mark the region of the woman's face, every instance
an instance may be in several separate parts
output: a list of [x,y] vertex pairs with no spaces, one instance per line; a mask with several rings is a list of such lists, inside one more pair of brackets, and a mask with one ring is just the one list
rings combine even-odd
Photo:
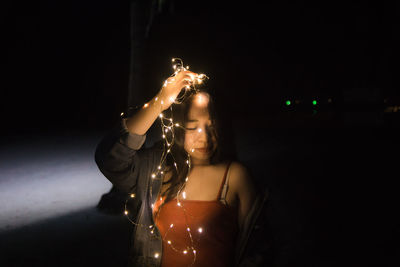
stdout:
[[209,97],[207,94],[201,93],[197,93],[194,97],[193,101],[188,113],[188,119],[185,126],[186,129],[185,134],[184,150],[190,155],[192,164],[195,165],[206,165],[210,163],[210,159],[216,149],[217,144],[212,120],[208,111]]

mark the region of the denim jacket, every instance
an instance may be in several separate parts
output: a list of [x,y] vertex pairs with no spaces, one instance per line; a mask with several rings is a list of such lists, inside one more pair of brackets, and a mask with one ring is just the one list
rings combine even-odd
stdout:
[[[133,204],[129,206],[129,217],[134,223],[134,227],[132,237],[132,245],[130,249],[129,262],[128,267],[134,266],[159,267],[161,264],[162,246],[162,240],[159,231],[155,225],[152,213],[152,205],[155,201],[161,188],[161,179],[151,179],[151,174],[154,173],[159,165],[163,150],[163,146],[161,142],[156,143],[150,148],[144,148],[143,145],[147,135],[139,135],[128,133],[122,118],[120,123],[101,140],[96,149],[95,156],[95,160],[99,169],[106,178],[116,187],[125,193],[135,194],[135,197],[128,202]],[[256,220],[268,196],[267,192],[258,195],[238,235],[235,258],[235,266],[249,266],[243,263],[245,256],[244,254],[246,245],[256,223]],[[154,227],[149,228],[150,224]]]

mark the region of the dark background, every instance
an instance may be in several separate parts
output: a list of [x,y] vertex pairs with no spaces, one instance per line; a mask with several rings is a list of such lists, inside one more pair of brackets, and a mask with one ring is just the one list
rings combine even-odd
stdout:
[[[3,57],[2,61],[1,118],[3,143],[15,136],[37,135],[74,130],[87,132],[106,131],[118,120],[119,114],[129,106],[142,104],[156,94],[162,83],[172,72],[170,61],[172,57],[180,57],[194,71],[205,73],[210,77],[210,87],[233,120],[242,124],[236,127],[250,129],[249,137],[263,144],[263,139],[274,138],[289,148],[285,153],[273,155],[260,153],[257,159],[246,162],[256,172],[266,161],[273,166],[265,172],[271,177],[265,183],[277,195],[275,226],[286,234],[277,235],[277,240],[290,241],[287,249],[283,244],[273,253],[282,255],[306,266],[364,266],[368,265],[387,266],[398,263],[399,222],[396,218],[398,197],[396,182],[399,173],[395,167],[399,157],[398,133],[400,108],[399,83],[400,7],[398,3],[386,1],[270,1],[263,3],[256,1],[235,2],[227,1],[164,1],[153,14],[147,35],[139,42],[142,46],[135,55],[141,63],[141,76],[134,81],[142,86],[133,88],[129,82],[132,51],[130,1],[96,1],[23,1],[3,3],[1,8]],[[292,105],[286,107],[285,100],[291,100]],[[310,103],[317,98],[317,107]]]
[[[341,105],[343,101],[343,91],[347,89],[360,89],[359,98],[371,95],[371,90],[377,90],[376,102],[383,108],[384,99],[388,99],[386,105],[398,104],[398,64],[399,26],[398,5],[390,2],[344,1],[325,3],[306,1],[280,1],[235,3],[203,1],[190,3],[179,1],[164,1],[160,12],[155,12],[144,46],[143,59],[144,100],[136,99],[135,103],[141,103],[158,91],[162,81],[172,73],[170,62],[171,57],[179,57],[195,71],[203,72],[210,76],[212,89],[232,103],[234,114],[262,115],[272,118],[283,111],[285,99],[300,99],[309,106],[312,97],[317,97],[321,108],[326,105],[329,97],[333,98],[333,105]],[[2,34],[4,75],[3,79],[2,118],[19,129],[35,128],[40,129],[58,127],[106,127],[127,107],[130,55],[130,1],[70,1],[66,4],[44,1],[36,2],[20,1],[3,3],[3,27]],[[24,118],[23,123],[14,117]]]

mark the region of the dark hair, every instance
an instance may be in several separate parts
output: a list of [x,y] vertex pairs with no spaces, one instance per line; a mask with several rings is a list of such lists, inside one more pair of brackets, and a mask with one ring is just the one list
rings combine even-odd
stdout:
[[[180,127],[175,127],[175,140],[174,144],[171,148],[171,152],[173,156],[167,156],[166,163],[166,171],[172,171],[172,177],[167,181],[162,184],[170,184],[170,187],[164,192],[162,196],[166,196],[164,203],[174,198],[179,189],[183,184],[188,174],[187,153],[184,148],[185,129]],[[228,120],[224,119],[221,112],[217,112],[217,108],[214,97],[203,89],[198,91],[199,92],[207,94],[209,96],[208,109],[213,125],[213,133],[216,138],[216,149],[210,158],[210,162],[212,165],[235,159],[235,151],[233,141],[224,134],[230,128],[227,124]],[[188,114],[193,102],[195,94],[193,94],[182,103],[172,106],[172,116],[175,123],[185,126],[188,119]],[[232,131],[229,136],[233,137]],[[177,164],[176,169],[173,163]]]

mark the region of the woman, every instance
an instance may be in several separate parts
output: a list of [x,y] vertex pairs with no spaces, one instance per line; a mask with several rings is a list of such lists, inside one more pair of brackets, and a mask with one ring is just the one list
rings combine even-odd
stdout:
[[[225,160],[221,148],[212,99],[206,92],[195,93],[183,103],[173,106],[173,118],[175,127],[174,139],[171,147],[165,147],[159,142],[149,149],[142,148],[148,130],[157,118],[172,105],[182,90],[193,85],[199,76],[193,72],[182,70],[175,76],[168,79],[158,94],[134,114],[122,119],[119,127],[101,141],[96,150],[96,163],[103,174],[120,190],[131,193],[136,203],[129,211],[136,218],[130,218],[135,225],[130,261],[130,266],[232,266],[239,264],[247,240],[262,202],[257,196],[255,188],[245,167],[238,162]],[[166,152],[168,157],[162,161]]]

